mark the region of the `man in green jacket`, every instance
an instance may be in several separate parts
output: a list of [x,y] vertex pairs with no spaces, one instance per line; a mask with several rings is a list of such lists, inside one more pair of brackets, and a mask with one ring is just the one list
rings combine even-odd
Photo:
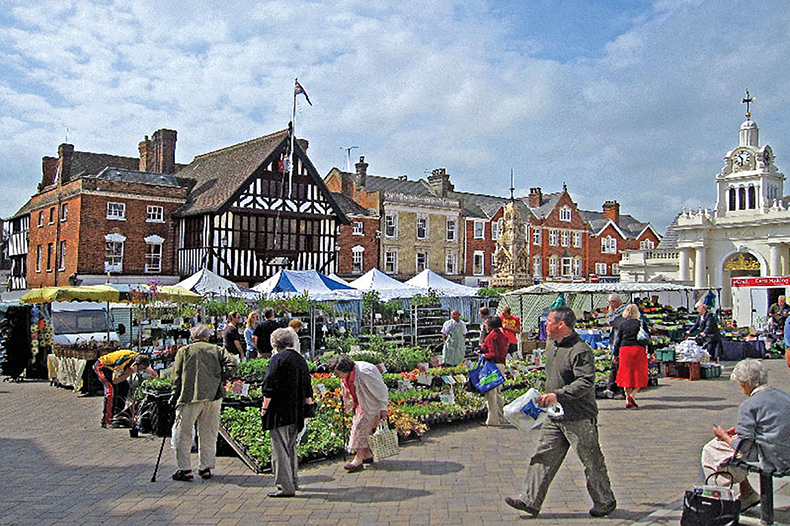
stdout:
[[192,431],[196,421],[198,428],[199,474],[203,479],[211,478],[211,471],[215,466],[216,443],[219,424],[219,416],[224,390],[223,381],[232,374],[238,363],[238,359],[226,351],[223,347],[207,343],[212,331],[206,326],[196,326],[191,331],[192,344],[180,348],[177,352],[173,369],[171,403],[176,405],[174,435],[178,470],[172,476],[173,480],[188,481],[193,479],[190,454],[192,442]]
[[616,501],[612,491],[604,458],[600,448],[597,421],[598,406],[595,399],[594,380],[595,376],[594,359],[591,349],[578,335],[574,329],[576,318],[572,310],[566,307],[558,307],[550,310],[546,326],[549,343],[546,348],[545,385],[546,394],[542,395],[536,403],[541,407],[547,407],[559,401],[563,408],[565,415],[556,419],[549,418],[544,421],[537,449],[530,462],[523,491],[518,498],[507,497],[505,501],[508,505],[534,516],[538,515],[549,487],[572,444],[584,466],[588,492],[592,498],[594,506],[588,511],[592,517],[604,517],[616,509]]

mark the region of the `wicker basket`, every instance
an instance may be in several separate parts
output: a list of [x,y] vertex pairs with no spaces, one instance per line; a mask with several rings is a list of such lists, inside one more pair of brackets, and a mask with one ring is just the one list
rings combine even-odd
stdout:
[[53,354],[59,357],[89,360],[95,360],[104,355],[117,350],[117,349],[111,346],[88,348],[64,345],[55,343],[53,347]]
[[376,460],[387,458],[397,455],[399,451],[397,430],[389,428],[386,422],[380,422],[377,431],[372,435],[368,439],[369,446]]

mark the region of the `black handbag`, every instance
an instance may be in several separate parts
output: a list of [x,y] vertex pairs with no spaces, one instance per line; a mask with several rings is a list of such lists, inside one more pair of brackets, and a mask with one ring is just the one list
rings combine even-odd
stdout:
[[317,404],[315,403],[305,403],[303,413],[304,411],[304,418],[315,418],[316,416]]
[[[715,472],[707,477],[705,486],[697,486],[685,491],[682,514],[680,522],[681,526],[733,526],[739,524],[740,500],[731,498],[732,483],[732,475],[728,472]],[[714,475],[728,475],[730,479],[730,488],[707,485],[708,480]]]

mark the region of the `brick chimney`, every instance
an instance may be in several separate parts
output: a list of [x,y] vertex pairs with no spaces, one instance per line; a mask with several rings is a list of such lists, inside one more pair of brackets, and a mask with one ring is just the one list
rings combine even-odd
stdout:
[[161,129],[154,132],[152,139],[149,140],[147,136],[138,146],[140,154],[139,170],[148,172],[172,174],[175,172],[175,151],[177,136],[176,130]]
[[619,226],[619,210],[620,206],[618,202],[613,200],[605,202],[603,206],[603,218],[612,220],[615,224]]
[[365,157],[360,155],[359,162],[355,163],[356,177],[357,183],[360,188],[364,188],[366,185],[366,181],[367,171],[369,164],[365,162]]
[[429,185],[433,194],[440,197],[446,197],[448,192],[454,190],[454,185],[450,183],[450,177],[445,168],[438,168],[433,170],[431,174],[428,178]]
[[528,199],[529,207],[533,208],[537,208],[541,206],[542,202],[542,191],[540,187],[534,187],[530,189]]
[[296,141],[303,152],[307,152],[309,145],[309,141],[305,139],[300,138],[296,138]]

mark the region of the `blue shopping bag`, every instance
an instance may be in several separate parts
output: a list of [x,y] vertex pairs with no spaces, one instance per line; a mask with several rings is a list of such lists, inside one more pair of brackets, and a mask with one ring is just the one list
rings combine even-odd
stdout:
[[481,356],[476,368],[471,370],[468,374],[472,384],[480,393],[485,393],[504,383],[505,379],[503,375],[495,363],[486,360]]

